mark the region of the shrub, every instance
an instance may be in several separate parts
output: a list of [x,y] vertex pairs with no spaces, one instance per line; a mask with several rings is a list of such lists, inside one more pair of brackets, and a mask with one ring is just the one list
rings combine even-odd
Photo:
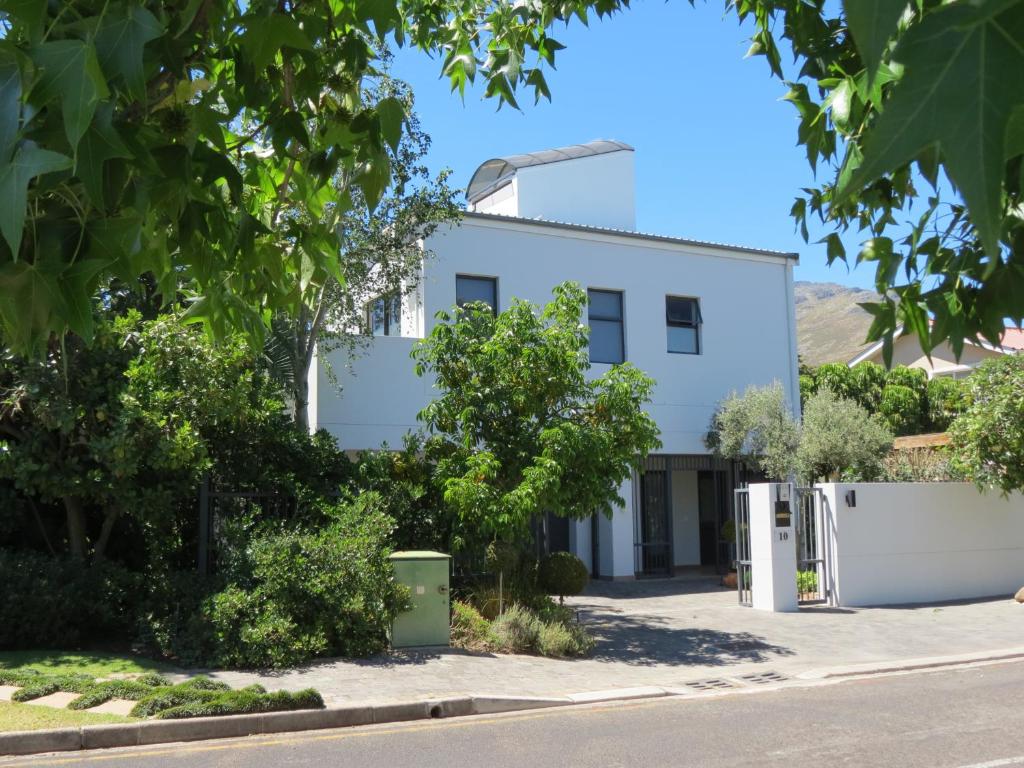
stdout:
[[826,389],[818,391],[808,402],[804,412],[800,443],[797,453],[797,462],[801,479],[810,482],[842,474],[851,479],[872,480],[880,474],[882,461],[891,448],[894,439],[885,424],[852,401],[839,398]]
[[452,601],[451,631],[451,641],[454,646],[471,650],[485,650],[489,647],[490,631],[490,625],[486,618],[470,604],[460,601]]
[[878,410],[886,380],[887,372],[882,366],[870,361],[862,361],[850,369],[851,373],[852,390],[849,396],[870,413],[874,413]]
[[558,595],[562,602],[566,596],[579,595],[588,584],[589,574],[586,566],[580,558],[569,552],[555,552],[547,555],[541,559],[538,570],[538,583],[547,593]]
[[53,557],[30,551],[0,550],[0,584],[4,584],[4,596],[0,603],[0,649],[68,647],[129,636],[142,585],[140,577],[111,562],[102,562],[86,565],[70,559]]
[[818,590],[818,576],[816,571],[813,570],[797,571],[797,592],[803,594],[816,593]]
[[892,451],[884,460],[881,480],[885,482],[952,482],[965,479],[951,461],[949,451],[942,447],[929,448],[898,449]]
[[925,419],[923,398],[919,392],[909,387],[898,384],[887,384],[882,393],[882,397],[879,408],[879,413],[896,435],[918,434],[922,431]]
[[845,364],[836,362],[822,364],[815,370],[815,380],[816,390],[827,389],[831,391],[839,397],[853,399],[856,387],[854,375],[851,368]]
[[967,380],[970,405],[953,423],[950,430],[955,467],[982,488],[997,488],[1006,493],[1017,490],[1024,490],[1024,355],[1000,357],[986,361],[975,370]]
[[885,386],[901,386],[906,387],[919,394],[923,392],[927,384],[927,374],[923,369],[917,368],[912,368],[900,365],[894,367],[887,372],[885,376]]
[[514,605],[504,613],[496,618],[492,623],[491,630],[498,650],[507,653],[526,653],[537,649],[539,636],[543,625],[536,615],[523,606]]
[[591,652],[594,646],[594,640],[580,625],[573,623],[550,622],[542,624],[538,637],[538,645],[537,649],[541,655],[552,657],[579,657],[587,655]]
[[353,503],[336,505],[330,513],[336,522],[312,533],[289,531],[256,535],[226,576],[229,586],[202,601],[199,618],[206,631],[214,664],[235,667],[278,667],[292,665],[323,655],[363,656],[386,648],[386,632],[396,614],[405,606],[405,591],[395,582],[388,556],[392,522],[380,509],[380,497],[368,492]]
[[966,388],[964,382],[949,377],[939,376],[928,381],[926,390],[928,409],[927,419],[929,430],[937,432],[944,432],[948,430],[954,419],[965,410],[967,405]]

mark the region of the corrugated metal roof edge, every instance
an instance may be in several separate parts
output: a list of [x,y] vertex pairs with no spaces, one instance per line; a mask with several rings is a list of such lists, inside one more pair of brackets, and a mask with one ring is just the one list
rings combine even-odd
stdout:
[[583,225],[544,219],[536,219],[469,211],[463,211],[462,215],[468,218],[501,221],[512,223],[532,225],[598,234],[617,236],[634,239],[673,244],[713,248],[735,252],[777,257],[799,262],[799,254],[795,252],[788,252],[735,245],[652,234],[592,225]]

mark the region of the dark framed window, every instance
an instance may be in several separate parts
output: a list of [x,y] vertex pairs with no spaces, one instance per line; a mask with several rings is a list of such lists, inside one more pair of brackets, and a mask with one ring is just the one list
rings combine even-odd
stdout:
[[490,306],[493,312],[497,315],[497,278],[461,275],[456,275],[456,305],[460,308],[469,303],[476,302],[483,302]]
[[666,296],[667,349],[669,353],[692,354],[701,354],[700,336],[702,318],[698,299],[694,298]]
[[401,336],[401,312],[402,308],[401,293],[395,292],[377,298],[369,302],[366,307],[367,319],[367,326],[373,336]]
[[621,291],[588,289],[588,318],[590,330],[590,362],[618,364],[624,362],[623,295]]

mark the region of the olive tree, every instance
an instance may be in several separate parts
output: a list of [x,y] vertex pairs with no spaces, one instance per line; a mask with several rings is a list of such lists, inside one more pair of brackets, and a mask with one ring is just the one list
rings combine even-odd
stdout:
[[880,476],[884,459],[892,449],[893,435],[881,417],[871,414],[853,400],[839,397],[827,389],[821,389],[808,399],[804,407],[799,444],[796,454],[796,466],[801,480],[810,483],[823,480],[836,480],[841,476],[851,480],[870,481]]
[[777,381],[766,387],[749,387],[742,396],[733,392],[719,405],[713,417],[705,442],[708,448],[720,457],[748,462],[757,465],[770,479],[782,481],[787,479],[795,467],[794,459],[799,439],[799,427],[788,404],[781,384]]
[[443,489],[444,500],[460,520],[462,542],[491,540],[522,541],[528,536],[530,523],[545,512],[581,520],[597,512],[610,515],[615,506],[624,504],[618,488],[640,468],[647,454],[660,445],[657,424],[643,408],[650,400],[655,381],[629,363],[614,366],[597,377],[589,377],[588,328],[581,320],[587,295],[576,283],[563,283],[553,290],[554,299],[543,308],[515,298],[507,310],[495,315],[487,305],[478,303],[440,315],[430,335],[413,348],[417,374],[434,376],[440,395],[418,414],[429,433],[425,452],[437,462],[435,476]]

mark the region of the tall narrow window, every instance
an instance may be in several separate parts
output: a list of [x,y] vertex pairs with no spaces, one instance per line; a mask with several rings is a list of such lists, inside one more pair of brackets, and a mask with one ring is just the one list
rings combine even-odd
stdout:
[[456,275],[456,305],[460,307],[473,302],[481,302],[490,306],[493,312],[497,315],[497,279],[492,277],[484,277],[461,275]]
[[373,336],[401,336],[401,312],[402,304],[400,292],[394,292],[370,301],[366,306],[367,320],[367,326]]
[[702,321],[699,302],[696,298],[690,298],[667,296],[666,301],[666,315],[668,352],[672,353],[693,354],[700,354],[700,332]]
[[590,362],[618,364],[624,362],[623,293],[619,291],[589,289],[588,294],[589,301],[588,314],[590,333]]

